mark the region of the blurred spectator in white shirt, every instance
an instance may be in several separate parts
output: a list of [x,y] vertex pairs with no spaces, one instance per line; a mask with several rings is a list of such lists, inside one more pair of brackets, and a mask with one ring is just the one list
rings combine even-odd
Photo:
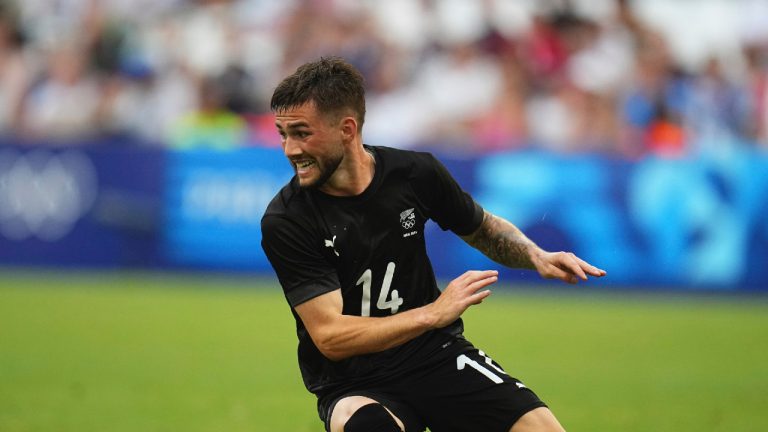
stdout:
[[102,99],[102,93],[97,79],[88,67],[88,54],[81,45],[75,42],[64,42],[54,48],[48,59],[48,63],[42,79],[32,87],[25,102],[22,119],[25,133],[35,138],[53,138],[69,141],[79,138],[89,137],[97,133],[100,127],[99,118]]
[[412,85],[420,108],[419,116],[421,126],[419,130],[424,135],[416,138],[451,147],[463,147],[467,148],[474,143],[470,142],[472,123],[492,109],[497,95],[501,92],[503,83],[500,65],[482,51],[478,45],[473,43],[461,43],[445,47],[440,53],[431,56],[421,67]]

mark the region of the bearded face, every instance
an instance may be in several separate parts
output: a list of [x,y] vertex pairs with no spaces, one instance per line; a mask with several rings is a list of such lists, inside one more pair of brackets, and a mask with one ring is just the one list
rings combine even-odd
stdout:
[[296,174],[301,188],[320,188],[325,185],[338,169],[344,158],[344,146],[337,126],[331,119],[318,113],[313,103],[308,103],[276,113],[276,126],[281,136],[284,151]]

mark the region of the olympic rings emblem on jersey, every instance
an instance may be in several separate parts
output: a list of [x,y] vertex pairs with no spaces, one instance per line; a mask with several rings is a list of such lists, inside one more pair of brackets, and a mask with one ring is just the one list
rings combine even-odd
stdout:
[[404,229],[412,229],[416,223],[416,219],[413,207],[400,213],[400,223]]

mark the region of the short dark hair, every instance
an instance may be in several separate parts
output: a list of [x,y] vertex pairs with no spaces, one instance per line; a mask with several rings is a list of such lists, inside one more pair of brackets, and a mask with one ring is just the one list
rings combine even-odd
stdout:
[[356,68],[340,57],[324,57],[316,61],[304,64],[297,69],[294,73],[284,79],[276,88],[272,96],[270,104],[272,111],[277,112],[296,107],[313,101],[319,113],[339,117],[351,110],[358,121],[358,130],[362,130],[365,114],[365,99],[364,78]]

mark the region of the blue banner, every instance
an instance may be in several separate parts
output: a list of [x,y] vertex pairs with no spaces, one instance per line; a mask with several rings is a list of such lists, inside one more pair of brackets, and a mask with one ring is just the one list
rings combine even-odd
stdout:
[[[634,163],[590,155],[566,157],[534,152],[501,154],[477,159],[471,191],[477,200],[488,210],[513,222],[542,247],[550,251],[569,250],[608,271],[608,277],[596,283],[637,287],[674,287],[729,289],[741,288],[768,289],[768,204],[768,157],[764,154],[746,149],[729,154],[691,159],[669,159],[647,158]],[[443,276],[451,277],[471,268],[499,268],[495,264],[451,236],[438,233],[429,249],[440,258],[434,265]],[[535,280],[532,272],[502,270],[502,277]]]
[[105,142],[98,146],[87,146],[83,148],[56,148],[48,146],[0,146],[0,264],[95,267],[150,267],[158,265],[157,240],[162,193],[165,152],[158,149],[144,149],[126,148]]
[[260,219],[270,200],[291,177],[293,173],[282,152],[272,149],[248,148],[229,151],[193,150],[172,153],[169,157],[167,171],[167,189],[162,248],[166,260],[172,265],[211,268],[253,270],[272,270],[261,249]]
[[[459,182],[484,208],[513,222],[542,247],[550,251],[569,250],[608,271],[608,277],[593,283],[612,287],[736,290],[768,290],[768,155],[746,147],[738,151],[694,158],[623,160],[596,155],[566,156],[530,151],[460,158],[438,155]],[[280,149],[249,148],[226,151],[193,150],[177,151],[105,143],[80,149],[0,145],[0,264],[102,267],[218,269],[272,273],[261,249],[260,219],[269,201],[293,174]],[[470,269],[499,268],[505,281],[539,281],[533,271],[503,269],[431,222],[427,227],[428,248],[439,277],[452,278]]]

